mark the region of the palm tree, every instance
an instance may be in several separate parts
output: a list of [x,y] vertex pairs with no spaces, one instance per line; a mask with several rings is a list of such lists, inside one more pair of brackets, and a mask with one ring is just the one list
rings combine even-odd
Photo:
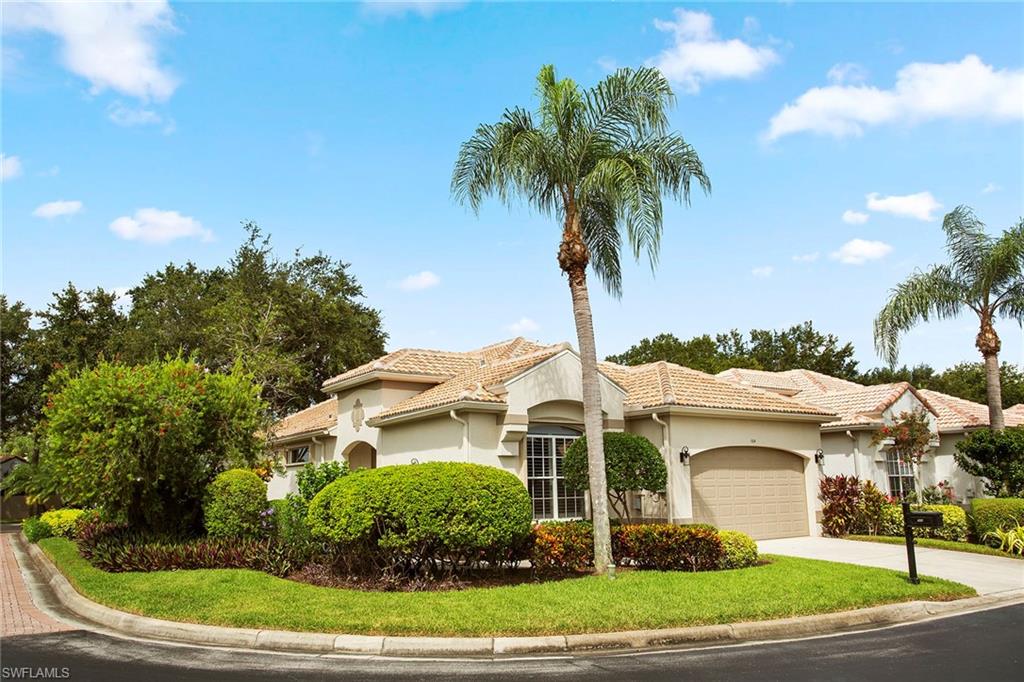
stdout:
[[646,251],[653,269],[657,262],[662,227],[662,194],[688,202],[693,179],[708,193],[711,185],[696,151],[679,135],[668,130],[667,110],[676,102],[670,86],[661,72],[653,68],[619,69],[592,88],[583,89],[570,78],[558,80],[553,65],[542,67],[537,78],[538,111],[534,114],[522,108],[507,109],[497,123],[480,125],[462,146],[452,175],[452,196],[477,212],[484,198],[494,195],[505,204],[520,198],[540,213],[557,219],[563,229],[557,260],[568,279],[582,365],[582,390],[588,453],[588,474],[594,530],[595,570],[602,574],[612,568],[602,431],[603,424],[594,332],[587,283],[588,264],[612,296],[622,295],[620,257],[624,231],[634,258]]
[[950,259],[949,264],[935,265],[925,271],[917,271],[894,289],[888,302],[875,319],[874,330],[876,351],[893,366],[898,358],[900,336],[922,321],[952,318],[969,309],[978,316],[980,327],[975,343],[985,362],[990,429],[1000,430],[1004,427],[998,354],[1002,345],[993,323],[999,317],[1021,321],[1024,316],[1024,219],[997,239],[991,237],[969,207],[959,206],[944,217],[943,228],[946,234],[946,249]]

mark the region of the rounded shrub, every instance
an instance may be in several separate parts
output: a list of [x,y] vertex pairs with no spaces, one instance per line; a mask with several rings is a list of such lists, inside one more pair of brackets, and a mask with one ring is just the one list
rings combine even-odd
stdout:
[[321,490],[334,481],[348,474],[349,470],[348,462],[340,462],[331,460],[318,464],[308,463],[299,471],[296,477],[296,482],[299,494],[303,498],[309,503]]
[[723,550],[723,555],[718,566],[723,569],[730,569],[743,568],[755,565],[759,557],[756,542],[748,535],[738,531],[724,530],[719,532],[719,536]]
[[54,533],[49,524],[37,517],[32,517],[24,520],[21,525],[22,531],[29,542],[35,543],[44,538],[52,537]]
[[585,571],[593,565],[593,527],[590,521],[567,521],[561,522],[553,521],[540,523],[533,527],[532,533],[533,541],[529,549],[528,557],[535,570],[546,573],[567,573]]
[[704,571],[718,568],[723,552],[722,543],[716,530],[707,528],[660,523],[654,524],[620,525],[612,530],[612,551],[617,563],[642,569]]
[[84,510],[67,508],[63,509],[50,510],[41,514],[40,521],[49,525],[53,535],[70,539],[76,538],[76,529],[79,522],[86,513]]
[[[914,537],[932,538],[955,541],[967,541],[967,520],[966,513],[961,507],[954,505],[912,505],[912,509],[918,511],[938,511],[942,513],[943,519],[943,526],[939,528],[914,528]],[[900,505],[887,505],[882,508],[881,523],[881,535],[900,536],[904,535],[902,510]]]
[[[641,435],[619,432],[604,432],[604,445],[607,485],[609,502],[620,518],[629,519],[631,509],[626,495],[632,491],[647,491],[658,494],[665,493],[667,481],[667,469],[662,455],[651,441]],[[588,458],[586,437],[581,437],[572,443],[565,452],[564,463],[565,486],[575,490],[585,490],[589,488]]]
[[267,508],[267,485],[253,471],[244,469],[233,469],[220,473],[208,487],[206,502],[204,506],[204,521],[207,532],[211,537],[232,538],[257,537],[261,531],[262,514]]
[[1024,524],[1024,499],[1018,498],[975,498],[971,504],[971,512],[974,534],[980,539],[989,533],[993,533],[998,529],[1004,529]]
[[466,463],[432,462],[421,464],[358,470],[331,483],[315,496],[309,506],[308,521],[313,537],[337,544],[343,555],[355,556],[365,563],[357,568],[408,574],[453,573],[468,562],[505,556],[523,544],[529,534],[532,517],[532,504],[525,487],[513,474],[493,467]]

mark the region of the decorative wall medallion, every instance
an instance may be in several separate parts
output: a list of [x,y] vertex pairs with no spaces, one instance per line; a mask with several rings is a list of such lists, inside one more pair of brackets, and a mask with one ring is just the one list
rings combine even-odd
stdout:
[[357,398],[353,406],[351,417],[354,430],[358,432],[363,424],[364,420],[364,410],[361,401]]

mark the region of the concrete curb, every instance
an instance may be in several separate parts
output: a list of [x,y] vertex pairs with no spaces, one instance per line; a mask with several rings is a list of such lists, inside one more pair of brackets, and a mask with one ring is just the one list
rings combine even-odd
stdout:
[[79,594],[43,551],[19,534],[17,538],[57,597],[65,607],[84,619],[121,633],[142,638],[204,645],[272,651],[399,656],[479,657],[648,649],[664,647],[697,647],[796,638],[905,623],[1000,605],[1024,602],[1024,589],[949,602],[905,602],[850,611],[763,621],[669,629],[530,637],[460,638],[371,636],[233,628],[160,620],[119,611],[96,603]]

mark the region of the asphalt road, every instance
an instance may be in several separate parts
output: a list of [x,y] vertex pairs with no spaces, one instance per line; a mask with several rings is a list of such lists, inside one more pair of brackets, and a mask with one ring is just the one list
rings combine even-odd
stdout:
[[871,632],[788,642],[698,650],[536,659],[461,661],[420,661],[259,653],[156,644],[125,640],[85,631],[11,637],[0,642],[1,679],[36,678],[112,682],[155,682],[186,680],[215,680],[219,682],[277,680],[399,680],[446,679],[501,680],[545,678],[561,680],[756,680],[912,680],[965,679],[982,681],[1019,679],[1024,659],[1024,604]]

